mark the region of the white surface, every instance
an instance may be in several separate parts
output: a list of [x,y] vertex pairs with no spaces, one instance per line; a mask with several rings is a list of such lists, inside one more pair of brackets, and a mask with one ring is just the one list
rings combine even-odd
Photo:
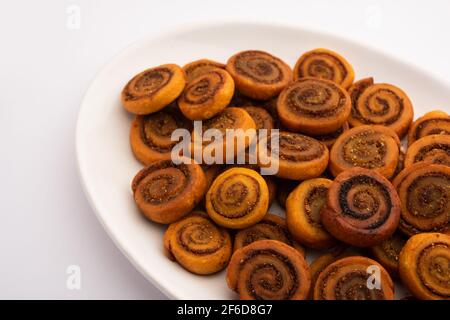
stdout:
[[[143,278],[128,262],[108,238],[90,209],[80,187],[75,169],[74,146],[74,127],[81,99],[95,73],[112,57],[133,41],[176,25],[206,20],[252,20],[268,22],[282,22],[333,33],[361,43],[370,45],[427,69],[445,81],[450,82],[450,45],[446,37],[450,27],[450,3],[446,1],[421,2],[417,1],[320,1],[225,1],[141,1],[29,1],[3,1],[0,16],[1,53],[0,58],[0,136],[2,149],[1,168],[1,194],[0,211],[2,215],[0,226],[0,298],[163,298],[162,294]],[[73,264],[81,266],[82,290],[68,290],[66,286],[66,268]],[[67,6],[78,5],[81,11],[81,28],[75,31],[67,28]]]

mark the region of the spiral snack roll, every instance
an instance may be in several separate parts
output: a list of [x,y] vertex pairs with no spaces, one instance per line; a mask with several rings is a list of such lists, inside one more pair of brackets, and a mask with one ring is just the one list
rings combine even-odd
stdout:
[[225,268],[230,258],[232,251],[232,245],[230,236],[227,230],[219,227],[212,222],[205,213],[197,211],[191,213],[177,222],[171,224],[166,231],[164,237],[164,245],[165,249],[171,258],[176,261],[186,269],[196,274],[205,275],[217,272]]
[[318,249],[330,248],[336,244],[336,240],[326,231],[322,225],[320,215],[321,210],[327,199],[327,195],[328,189],[332,182],[331,180],[322,178],[317,178],[304,181],[288,196],[286,203],[286,219],[288,228],[295,239],[306,246]]
[[287,228],[285,220],[281,217],[273,214],[268,213],[260,222],[250,227],[237,232],[234,241],[234,251],[235,251],[256,241],[263,240],[276,240],[288,244],[296,249],[304,256],[305,252],[303,248],[296,242],[292,238]]
[[136,158],[145,165],[155,161],[171,159],[171,150],[178,141],[172,141],[171,136],[172,132],[179,128],[184,128],[188,130],[192,130],[192,125],[190,121],[183,117],[177,110],[168,107],[153,114],[141,116],[138,114],[132,123],[130,133],[130,142],[132,150]]
[[310,277],[305,259],[297,250],[286,244],[275,240],[261,240],[252,243],[236,251],[233,255],[227,269],[227,281],[229,288],[237,292],[242,300],[302,300],[307,298],[308,293],[310,286]]
[[450,116],[446,113],[442,111],[438,110],[434,110],[417,119],[412,125],[409,130],[408,135],[408,145],[410,145],[417,140],[425,136],[431,135],[438,134],[450,135]]
[[352,111],[348,121],[352,127],[363,125],[383,125],[390,128],[401,138],[406,134],[413,118],[413,109],[412,104],[406,93],[399,88],[393,85],[384,83],[379,84],[375,84],[372,78],[366,78],[355,83],[350,87],[349,91],[352,101]]
[[416,298],[426,300],[450,300],[450,275],[449,271],[450,259],[450,236],[439,233],[421,233],[413,236],[409,239],[400,253],[399,264],[399,270],[400,276],[403,282]]
[[207,59],[200,59],[187,64],[183,67],[183,69],[186,75],[187,82],[190,82],[199,76],[203,75],[208,72],[212,70],[219,69],[225,69],[225,64],[211,60]]
[[277,109],[280,120],[283,125],[292,131],[296,132],[300,132],[312,135],[321,135],[331,133],[337,131],[343,126],[350,114],[351,110],[351,100],[347,91],[332,81],[313,78],[303,78],[291,83],[281,92],[277,102]]
[[185,164],[175,165],[169,160],[163,160],[152,163],[137,173],[132,182],[132,189],[135,201],[142,214],[152,221],[165,224],[171,223],[179,219],[191,211],[202,199],[206,191],[206,179],[202,169],[198,164]]
[[320,135],[315,135],[314,138],[323,143],[330,149],[341,135],[348,130],[349,130],[349,126],[347,122],[345,122],[343,126],[337,130],[331,133]]
[[402,235],[396,232],[392,236],[381,243],[369,249],[370,250],[374,258],[389,272],[391,276],[396,277],[398,276],[398,270],[399,256],[402,249],[406,242],[406,238]]
[[294,80],[306,77],[313,77],[321,79],[333,81],[346,89],[350,87],[354,79],[354,71],[352,67],[345,58],[344,58],[337,53],[327,49],[319,48],[304,53],[298,60],[294,68]]
[[249,227],[261,221],[267,212],[269,204],[269,194],[267,185],[262,176],[255,171],[250,169],[236,167],[225,171],[216,178],[206,195],[206,208],[209,216],[218,224],[224,227],[235,229],[241,229]]
[[425,163],[417,163],[403,170],[393,181],[394,186],[397,190],[401,203],[401,216],[399,225],[399,229],[408,236],[424,232],[450,232],[450,167],[442,165],[438,165]]
[[216,68],[198,76],[189,82],[178,100],[178,104],[181,111],[188,119],[195,120],[202,120],[211,118],[223,110],[230,102],[234,93],[234,82],[231,76],[225,70]]
[[406,168],[417,162],[426,162],[432,164],[440,164],[450,166],[450,135],[430,135],[419,139],[409,146],[406,153],[404,164],[405,168]]
[[[242,108],[228,107],[216,116],[203,122],[202,125],[202,134],[209,129],[217,129],[222,135],[222,141],[209,141],[200,139],[198,133],[194,130],[192,134],[191,154],[193,155],[197,152],[203,155],[205,148],[211,149],[211,150],[222,148],[223,160],[235,158],[238,153],[244,152],[251,142],[249,139],[245,138],[244,141],[243,149],[239,148],[238,141],[239,137],[235,136],[233,141],[234,147],[231,154],[227,154],[226,137],[226,129],[242,129],[244,132],[249,129],[256,129],[255,123],[249,114]],[[213,155],[216,156],[212,150]]]
[[268,131],[272,129],[274,129],[274,120],[270,113],[265,109],[261,107],[249,106],[245,107],[242,108],[246,111],[247,111],[254,121],[256,126],[256,130],[263,129],[267,129]]
[[[266,139],[260,141],[261,146],[267,146],[267,154],[271,161],[278,161],[278,172],[276,175],[281,178],[296,180],[304,180],[320,176],[325,170],[328,164],[329,154],[328,148],[322,143],[310,137],[301,134],[288,132],[273,133]],[[279,149],[272,149],[272,145],[271,140],[278,137],[279,145]],[[263,161],[259,157],[258,162],[261,167],[269,166]]]
[[329,166],[331,173],[335,176],[346,170],[357,167],[369,169],[373,169],[387,178],[391,178],[396,170],[399,161],[400,141],[393,131],[383,126],[360,126],[351,129],[343,133],[336,141],[330,151],[330,162]]
[[345,243],[358,247],[370,247],[378,244],[389,238],[397,228],[400,216],[400,202],[395,189],[388,180],[378,173],[372,170],[358,168],[345,171],[337,176],[328,189],[327,202],[321,213],[322,222],[328,232],[336,238]]
[[160,110],[175,100],[180,95],[184,88],[186,83],[184,71],[178,66],[174,64],[166,64],[154,68],[148,69],[134,76],[126,85],[122,91],[121,96],[121,100],[124,108],[130,112],[140,115],[153,113]]
[[250,51],[242,51],[232,56],[227,62],[226,69],[234,79],[237,89],[244,95],[257,100],[268,100],[276,96],[292,79],[292,71],[288,65],[280,59],[268,53],[261,51],[252,50]]
[[[314,286],[314,300],[394,300],[394,285],[392,280],[386,270],[377,262],[368,258],[360,256],[351,256],[336,261],[326,267],[320,274]],[[367,270],[374,265],[379,268],[381,277],[380,282],[380,288],[368,288],[369,277],[372,275]]]

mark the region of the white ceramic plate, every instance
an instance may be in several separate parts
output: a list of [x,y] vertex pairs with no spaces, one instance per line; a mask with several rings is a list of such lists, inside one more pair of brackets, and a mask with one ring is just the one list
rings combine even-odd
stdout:
[[[315,32],[287,27],[252,24],[234,24],[199,25],[137,42],[117,56],[96,76],[84,98],[79,115],[76,134],[77,157],[82,184],[91,205],[108,234],[137,269],[170,298],[189,299],[227,299],[236,297],[226,286],[223,272],[212,276],[196,276],[182,269],[179,265],[168,260],[163,254],[162,240],[164,227],[150,222],[142,217],[135,206],[130,188],[130,182],[141,166],[132,155],[129,145],[129,128],[132,117],[120,105],[119,94],[124,85],[132,76],[146,68],[169,62],[181,65],[200,58],[209,58],[224,62],[235,52],[247,49],[265,50],[283,59],[292,66],[302,53],[312,48],[323,47],[332,49],[340,53],[350,61],[356,72],[356,79],[373,76],[376,82],[387,82],[397,85],[406,91],[413,102],[417,117],[434,108],[450,109],[450,88],[418,69],[374,50],[343,39]],[[278,207],[272,208],[270,212],[282,213]]]

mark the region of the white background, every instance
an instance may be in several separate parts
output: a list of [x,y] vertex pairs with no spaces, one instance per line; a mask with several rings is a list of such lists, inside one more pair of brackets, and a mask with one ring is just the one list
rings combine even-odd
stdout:
[[[140,0],[114,1],[84,0],[24,1],[2,0],[0,10],[0,179],[0,298],[55,298],[156,299],[165,297],[135,270],[109,239],[96,219],[82,192],[76,170],[74,142],[74,131],[80,102],[96,72],[112,57],[129,44],[150,33],[157,33],[177,25],[220,20],[276,22],[333,33],[382,50],[428,70],[450,84],[450,2],[445,0],[409,1],[348,0],[344,1],[280,1],[254,1]],[[82,279],[81,290],[68,290],[66,286],[66,268],[70,265],[80,265]],[[65,10],[75,4],[81,11],[80,29],[74,30],[67,27],[68,14]]]

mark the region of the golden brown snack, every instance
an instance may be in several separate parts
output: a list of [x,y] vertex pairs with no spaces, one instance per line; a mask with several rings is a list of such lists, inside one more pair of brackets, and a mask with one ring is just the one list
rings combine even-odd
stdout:
[[363,125],[384,125],[391,129],[401,138],[406,134],[413,118],[413,109],[412,104],[406,93],[399,88],[393,85],[384,83],[375,84],[373,78],[367,78],[356,82],[350,87],[349,91],[352,101],[352,111],[348,120],[352,127]]
[[361,126],[350,129],[341,135],[336,141],[330,151],[330,161],[329,168],[332,174],[335,176],[344,171],[352,168],[359,167],[369,169],[373,169],[387,178],[391,178],[396,170],[399,159],[399,148],[400,142],[397,136],[389,129],[385,127],[376,125],[378,126]]
[[424,300],[450,300],[450,275],[449,271],[450,259],[450,236],[438,233],[421,233],[413,236],[409,239],[400,253],[399,264],[399,273],[402,280],[405,285],[416,298]]
[[446,113],[442,111],[438,110],[434,110],[417,119],[411,126],[408,132],[408,145],[410,145],[417,140],[425,136],[431,135],[438,134],[450,135],[450,116]]
[[321,210],[326,202],[328,189],[332,182],[331,180],[322,178],[316,178],[304,181],[297,187],[293,190],[287,199],[286,204],[286,220],[288,228],[294,238],[299,242],[311,248],[320,249],[329,248],[336,245],[336,241],[325,229],[322,225],[320,215]]
[[398,275],[399,254],[405,244],[407,239],[402,235],[396,232],[392,236],[381,243],[369,249],[376,261],[383,265],[392,277],[397,277]]
[[[304,180],[320,176],[325,170],[328,164],[329,154],[328,148],[322,143],[310,137],[300,134],[281,131],[283,132],[273,133],[269,136],[259,141],[260,148],[267,147],[267,159],[260,154],[258,160],[259,167],[266,167],[278,165],[278,173],[275,174],[281,178],[296,180]],[[278,139],[279,143],[279,148],[273,149],[272,143],[272,139]]]
[[205,213],[197,211],[190,214],[178,221],[171,224],[166,231],[164,235],[164,247],[170,258],[176,261],[182,266],[189,271],[197,274],[204,275],[215,273],[225,268],[231,256],[232,250],[232,242],[228,231],[215,225],[208,217]]
[[450,232],[450,167],[442,165],[437,165],[420,162],[406,168],[394,179],[393,184],[396,189],[401,202],[401,215],[399,225],[399,229],[408,236],[424,232],[440,232],[445,233]]
[[259,100],[268,100],[276,96],[292,79],[292,71],[288,65],[280,59],[268,53],[261,51],[252,50],[240,52],[232,56],[228,61],[225,69],[230,73],[234,80],[237,88],[241,93],[251,98]]
[[260,174],[253,170],[245,168],[236,167],[225,171],[216,178],[207,193],[206,198],[206,208],[209,216],[218,224],[224,227],[235,229],[242,229],[254,225],[263,219],[267,212],[269,204],[269,194],[267,184]]
[[[216,150],[222,150],[222,162],[227,159],[233,159],[238,154],[245,151],[251,143],[250,139],[248,139],[242,136],[235,135],[233,140],[234,142],[234,150],[231,150],[231,154],[227,153],[226,140],[226,129],[242,129],[244,132],[249,129],[256,129],[255,123],[249,114],[243,108],[229,107],[214,117],[202,122],[202,135],[209,129],[217,129],[223,139],[220,141],[215,141],[201,140],[198,132],[194,129],[192,133],[191,156],[194,156],[196,152],[201,155],[207,154],[216,157]],[[243,143],[243,145],[239,144],[240,139]]]
[[158,111],[171,103],[180,95],[184,88],[186,83],[184,71],[178,66],[174,64],[167,64],[148,69],[134,76],[125,86],[121,94],[121,100],[124,108],[130,112],[140,115],[153,113]]
[[305,77],[313,77],[332,81],[347,89],[350,87],[354,79],[354,70],[347,60],[337,53],[328,49],[318,48],[304,53],[298,60],[294,68],[294,80],[295,80]]
[[163,160],[152,163],[137,173],[132,182],[132,189],[135,201],[142,214],[152,221],[165,224],[171,223],[179,219],[191,211],[201,200],[206,192],[206,180],[205,175],[199,165],[194,163],[175,165],[169,160]]
[[306,251],[293,239],[287,228],[285,219],[277,215],[267,213],[261,221],[250,227],[237,232],[234,239],[234,251],[235,251],[256,241],[263,240],[275,240],[280,241],[295,248],[298,251],[304,256]]
[[[336,261],[326,267],[320,274],[315,284],[314,291],[314,300],[394,300],[394,284],[388,273],[380,264],[373,260],[362,256],[351,256]],[[370,289],[367,284],[370,280],[371,273],[369,268],[375,266],[379,268],[381,277],[379,289],[375,288]]]
[[450,135],[430,135],[419,139],[409,146],[406,153],[404,164],[405,168],[407,168],[413,164],[421,161],[432,164],[440,164],[450,166]]
[[401,205],[396,190],[388,180],[374,170],[355,168],[343,172],[339,174],[330,186],[328,190],[327,201],[321,212],[321,216],[322,222],[328,232],[336,238],[345,243],[358,247],[372,247],[382,242],[387,239],[393,234],[397,227],[399,222]]
[[189,63],[183,66],[183,69],[186,75],[186,78],[187,82],[190,82],[199,76],[209,72],[209,71],[214,70],[218,68],[221,69],[225,69],[225,64],[211,60],[207,59],[201,59]]
[[216,68],[200,75],[189,82],[178,100],[178,104],[181,111],[188,119],[195,120],[203,120],[211,118],[219,113],[228,106],[234,93],[234,82],[231,76],[225,70]]
[[274,129],[274,122],[273,118],[269,112],[265,109],[261,107],[249,106],[245,106],[247,107],[241,107],[246,111],[247,111],[254,121],[256,126],[256,130],[265,129],[269,130]]
[[337,130],[333,132],[328,134],[318,135],[313,136],[314,138],[323,143],[330,149],[331,149],[334,144],[339,137],[345,132],[350,129],[349,128],[348,122],[345,122],[343,126]]
[[302,300],[307,298],[308,293],[310,286],[310,277],[305,259],[297,250],[281,242],[274,240],[259,240],[234,252],[227,269],[227,281],[229,288],[237,292],[242,300]]
[[347,91],[332,81],[308,77],[309,78],[302,78],[291,83],[281,92],[278,98],[277,105],[278,115],[282,124],[290,130],[296,132],[300,132],[312,135],[321,135],[335,132],[341,128],[347,120],[351,111],[351,100]]
[[171,140],[171,135],[173,131],[179,128],[183,128],[188,130],[192,130],[192,123],[181,115],[181,114],[172,108],[166,108],[150,115],[138,116],[133,120],[130,131],[130,142],[133,153],[138,160],[144,164],[147,165],[155,161],[171,159],[171,154],[172,148],[179,142]]

